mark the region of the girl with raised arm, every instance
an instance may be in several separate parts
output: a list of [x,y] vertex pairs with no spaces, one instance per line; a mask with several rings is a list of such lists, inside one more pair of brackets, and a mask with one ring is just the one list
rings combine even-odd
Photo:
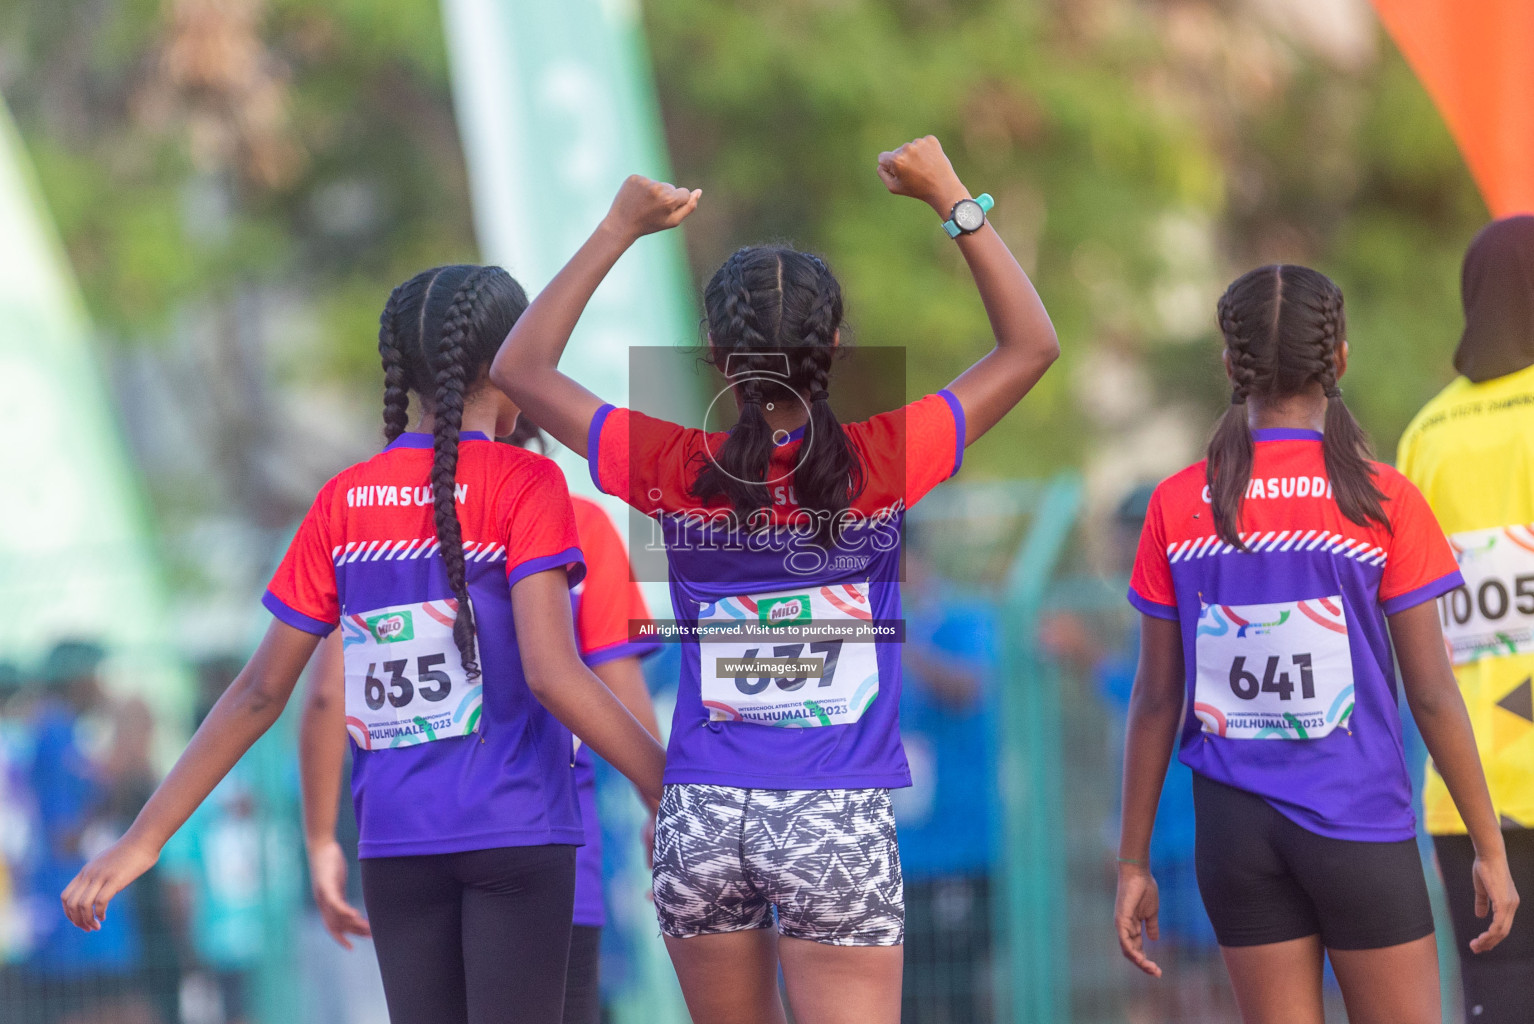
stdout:
[[496,359],[491,378],[565,445],[588,459],[596,485],[656,519],[666,539],[675,618],[688,632],[655,841],[654,900],[693,1020],[782,1023],[777,981],[780,964],[796,1021],[894,1024],[899,1020],[904,916],[899,859],[888,791],[911,783],[896,721],[901,669],[897,635],[872,642],[847,638],[899,623],[899,525],[903,511],[959,469],[965,447],[995,425],[1034,385],[1059,353],[1055,334],[1036,291],[985,216],[990,197],[971,199],[935,138],[926,137],[879,156],[878,173],[890,191],[931,205],[969,265],[995,334],[995,346],[943,391],[862,422],[842,424],[830,404],[830,375],[844,310],[840,286],[822,259],[788,247],[752,246],[733,253],[705,288],[710,360],[724,373],[739,419],[731,431],[711,433],[610,406],[558,370],[559,358],[588,300],[618,258],[642,235],[676,226],[694,210],[701,193],[634,177],[625,182],[605,220],[520,319]]

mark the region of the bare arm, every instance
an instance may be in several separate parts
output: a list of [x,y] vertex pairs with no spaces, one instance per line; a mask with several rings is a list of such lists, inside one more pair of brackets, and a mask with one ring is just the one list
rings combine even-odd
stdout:
[[249,662],[221,696],[165,779],[161,782],[124,836],[85,866],[61,895],[65,913],[76,926],[88,931],[98,930],[111,898],[155,864],[164,843],[179,828],[257,739],[277,720],[320,638],[275,620]]
[[1144,955],[1144,939],[1159,940],[1159,894],[1149,866],[1150,841],[1166,772],[1183,714],[1185,666],[1179,622],[1142,614],[1139,664],[1130,702],[1123,774],[1121,831],[1118,868],[1119,878],[1115,914],[1121,952],[1144,972],[1159,977],[1161,969]]
[[[958,236],[957,242],[971,272],[985,308],[995,339],[995,347],[948,386],[965,410],[966,446],[987,432],[1029,392],[1059,355],[1058,338],[1040,297],[999,234],[987,223],[975,232]],[[879,156],[878,174],[892,193],[922,200],[946,220],[956,202],[970,197],[935,137],[927,136]]]
[[1510,930],[1519,899],[1508,868],[1504,843],[1487,787],[1471,724],[1447,655],[1436,603],[1429,601],[1389,616],[1390,629],[1409,705],[1430,754],[1467,827],[1477,854],[1473,877],[1478,916],[1493,915],[1487,930],[1469,944],[1474,953],[1485,952],[1500,943]]
[[632,781],[651,808],[660,800],[665,758],[662,746],[580,659],[575,643],[566,575],[563,569],[551,569],[524,577],[512,586],[512,601],[515,626],[528,685],[539,701],[561,722],[593,750]]
[[589,300],[619,258],[640,236],[676,226],[695,209],[702,191],[677,188],[634,175],[624,182],[607,216],[561,271],[550,281],[518,319],[491,365],[490,379],[536,422],[572,451],[589,458],[586,448],[588,426],[603,401],[557,368],[566,344]]
[[338,631],[325,640],[313,662],[299,731],[300,769],[306,851],[309,859],[313,895],[325,926],[332,938],[346,949],[352,948],[348,935],[370,936],[370,929],[365,917],[345,900],[348,860],[335,835],[343,779],[347,736],[345,722],[345,678],[340,635]]
[[659,741],[661,737],[658,722],[639,658],[634,655],[601,662],[591,669],[644,729]]

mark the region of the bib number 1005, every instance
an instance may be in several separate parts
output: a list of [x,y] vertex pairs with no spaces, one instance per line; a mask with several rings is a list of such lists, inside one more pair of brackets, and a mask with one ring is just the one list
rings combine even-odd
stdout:
[[383,662],[381,667],[388,681],[376,675],[377,663],[369,663],[364,682],[364,698],[367,706],[374,711],[382,709],[386,702],[396,708],[402,708],[410,704],[416,695],[429,702],[444,701],[452,691],[452,677],[440,668],[447,663],[446,653],[422,655],[416,659],[416,678],[413,682],[406,673],[409,666],[408,658]]
[[[1254,700],[1262,693],[1276,694],[1279,700],[1288,701],[1293,695],[1295,686],[1287,669],[1280,671],[1283,656],[1270,654],[1266,657],[1261,681],[1254,672],[1247,669],[1247,656],[1236,656],[1232,661],[1229,674],[1230,689],[1237,698],[1249,701]],[[1312,700],[1316,697],[1312,654],[1298,653],[1288,657],[1298,674],[1301,700]]]

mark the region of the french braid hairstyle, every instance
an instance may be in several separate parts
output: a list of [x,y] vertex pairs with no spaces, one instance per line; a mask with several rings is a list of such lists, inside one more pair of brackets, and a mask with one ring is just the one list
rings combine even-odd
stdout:
[[756,513],[772,508],[766,478],[775,440],[762,410],[765,401],[808,401],[809,419],[793,484],[798,507],[818,513],[817,541],[826,546],[839,540],[842,515],[864,487],[865,471],[829,403],[829,378],[844,307],[840,285],[820,257],[781,246],[755,246],[739,249],[728,258],[705,287],[704,298],[710,340],[710,362],[737,382],[741,408],[738,423],[710,459],[704,458],[690,492],[704,502],[723,496],[746,523],[753,522]]
[[1239,537],[1240,513],[1251,474],[1255,448],[1246,410],[1247,397],[1286,398],[1318,384],[1327,400],[1322,450],[1334,497],[1344,517],[1360,525],[1377,524],[1390,529],[1383,507],[1385,497],[1375,482],[1371,447],[1362,429],[1344,403],[1337,380],[1336,355],[1346,339],[1343,297],[1337,285],[1324,275],[1305,266],[1283,264],[1260,267],[1243,275],[1230,285],[1217,304],[1218,321],[1227,352],[1233,386],[1231,404],[1217,426],[1209,444],[1206,473],[1215,528],[1222,541],[1246,551]]
[[384,373],[384,435],[390,443],[406,430],[411,393],[433,417],[433,462],[430,476],[436,533],[449,584],[458,605],[453,636],[469,678],[480,675],[475,652],[475,622],[469,600],[461,526],[456,505],[456,474],[460,430],[466,397],[485,383],[488,368],[500,345],[529,303],[524,289],[500,267],[453,265],[426,270],[393,289],[380,318],[379,347]]

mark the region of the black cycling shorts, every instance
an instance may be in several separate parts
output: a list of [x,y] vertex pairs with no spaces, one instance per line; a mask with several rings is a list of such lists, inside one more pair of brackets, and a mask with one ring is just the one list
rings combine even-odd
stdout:
[[1416,940],[1433,933],[1433,920],[1421,858],[1415,841],[1379,842],[1351,841],[1319,836],[1290,820],[1260,797],[1195,774],[1196,868],[1201,896],[1220,945],[1228,947],[1256,946],[1318,935],[1326,948],[1340,950],[1380,949]]

